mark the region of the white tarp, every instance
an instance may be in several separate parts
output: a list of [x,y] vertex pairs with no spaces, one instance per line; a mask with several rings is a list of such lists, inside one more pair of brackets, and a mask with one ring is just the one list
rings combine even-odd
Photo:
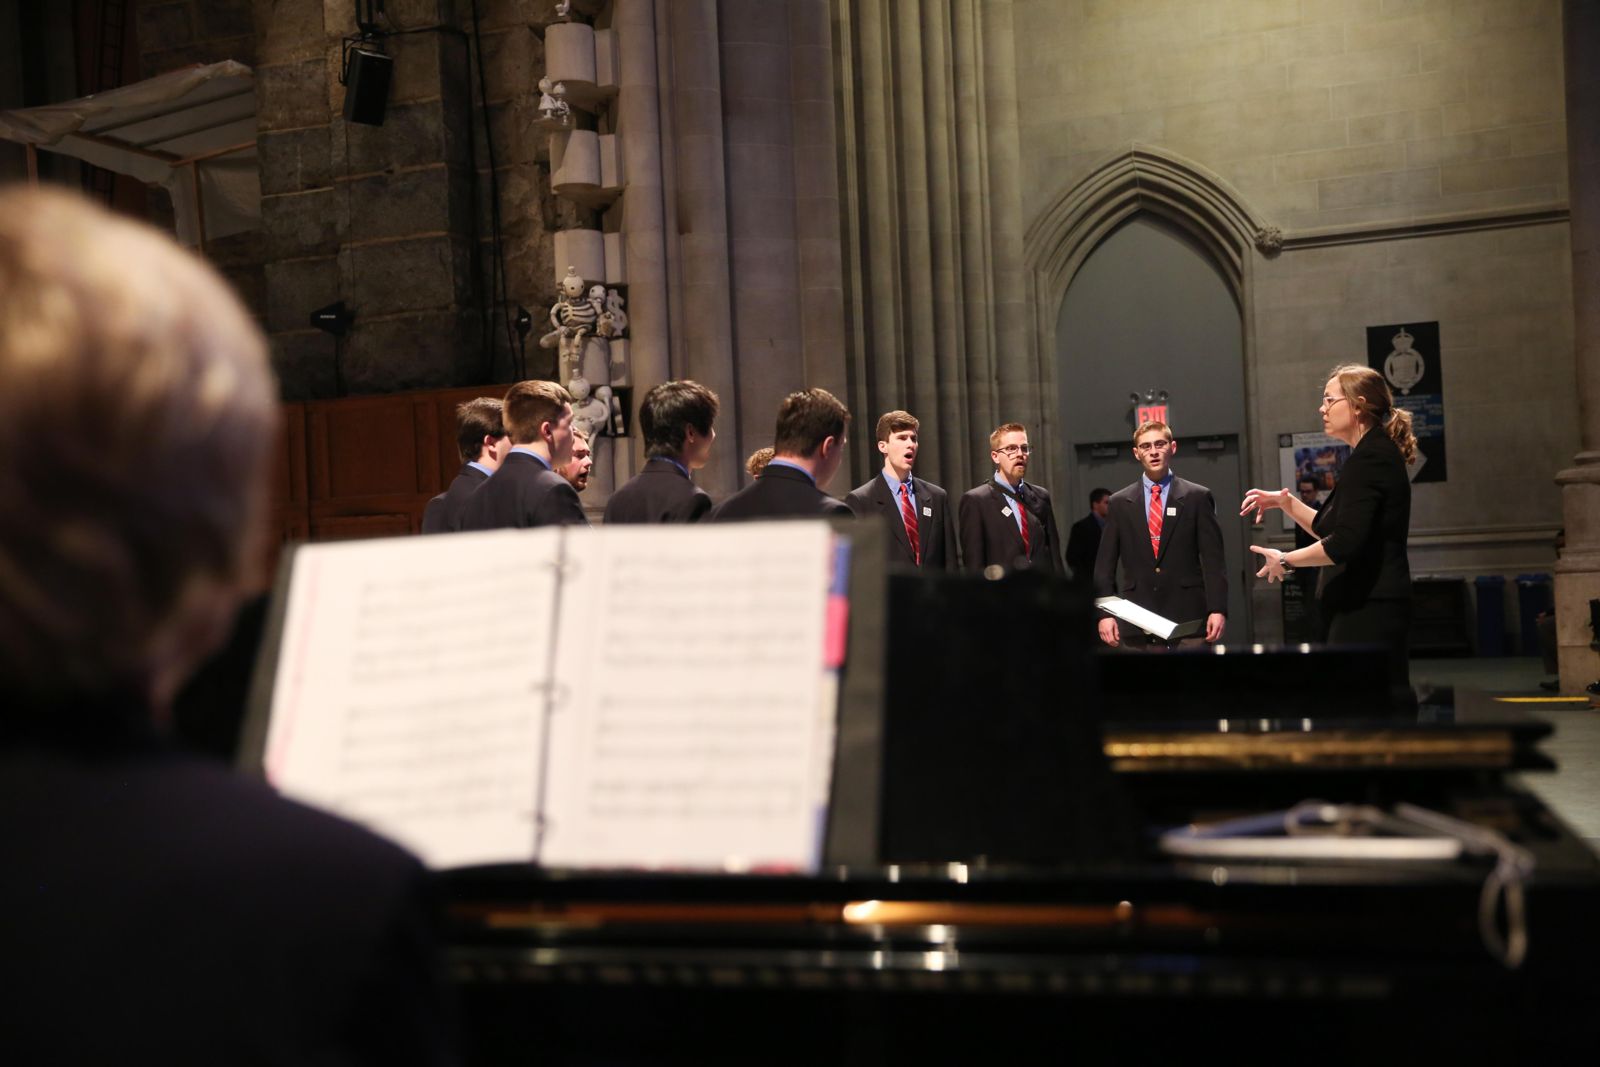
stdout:
[[[198,175],[203,208],[203,235],[208,240],[260,227],[260,192],[256,147],[256,105],[251,67],[229,61],[177,70],[140,82],[58,104],[0,111],[0,138],[76,157],[93,165],[163,187],[172,195],[178,237],[187,244],[199,245],[202,233],[194,183]],[[199,158],[240,144],[249,147],[209,158]]]

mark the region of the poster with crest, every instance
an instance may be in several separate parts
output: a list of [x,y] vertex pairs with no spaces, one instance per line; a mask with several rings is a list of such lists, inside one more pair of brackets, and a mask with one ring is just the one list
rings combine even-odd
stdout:
[[1435,321],[1367,327],[1368,365],[1384,375],[1393,393],[1396,406],[1410,412],[1413,422],[1413,430],[1418,442],[1418,456],[1407,468],[1413,483],[1442,482],[1447,479],[1447,456],[1443,397],[1442,358],[1439,323]]

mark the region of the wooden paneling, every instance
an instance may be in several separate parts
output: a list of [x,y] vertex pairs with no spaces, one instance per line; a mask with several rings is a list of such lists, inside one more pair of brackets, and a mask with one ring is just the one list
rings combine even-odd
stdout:
[[281,540],[329,540],[417,533],[426,501],[445,489],[461,464],[456,447],[455,405],[478,396],[503,396],[506,385],[489,385],[284,405],[283,440],[277,452],[273,481],[273,524]]

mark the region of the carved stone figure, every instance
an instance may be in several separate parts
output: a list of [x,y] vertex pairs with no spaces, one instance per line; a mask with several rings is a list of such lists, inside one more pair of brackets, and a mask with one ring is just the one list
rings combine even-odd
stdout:
[[1255,235],[1255,243],[1262,252],[1271,255],[1275,254],[1281,251],[1283,247],[1283,234],[1281,228],[1276,226],[1265,226],[1258,229]]
[[612,407],[615,402],[608,386],[602,386],[592,390],[588,381],[581,376],[575,376],[569,382],[567,388],[572,398],[573,428],[583,430],[593,441],[597,436],[612,435]]
[[538,85],[541,94],[538,109],[540,120],[565,126],[570,123],[571,108],[565,99],[565,86],[559,82],[554,82],[546,75],[539,80]]
[[597,331],[603,337],[619,337],[626,333],[629,318],[623,308],[623,299],[620,293],[614,288],[606,291],[603,310],[600,315]]
[[1412,348],[1413,338],[1403,327],[1391,340],[1393,350],[1385,359],[1384,374],[1391,385],[1405,395],[1420,382],[1425,372],[1423,357]]
[[560,295],[550,310],[550,322],[554,328],[540,339],[540,346],[544,348],[557,347],[562,377],[575,376],[581,360],[585,339],[595,332],[600,312],[591,300],[585,297],[584,279],[576,274],[575,267],[570,266],[560,285]]

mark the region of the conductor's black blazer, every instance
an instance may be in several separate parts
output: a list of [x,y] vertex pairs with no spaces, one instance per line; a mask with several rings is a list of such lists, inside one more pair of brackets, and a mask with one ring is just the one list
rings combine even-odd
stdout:
[[1013,510],[1019,498],[1007,492],[992,480],[964,493],[958,509],[962,566],[968,571],[981,571],[993,563],[1009,570],[1027,567],[1050,573],[1063,574],[1062,547],[1048,490],[1023,481],[1020,500],[1028,512],[1030,527],[1030,544],[1025,560],[1023,542]]
[[460,530],[461,516],[466,503],[472,493],[489,478],[483,471],[469,463],[464,464],[446,491],[430,499],[425,509],[421,529],[421,533],[436,533]]
[[[944,489],[913,475],[912,482],[917,512],[918,535],[921,548],[921,568],[927,570],[955,570],[958,562],[954,516]],[[886,522],[891,534],[889,550],[891,564],[917,567],[898,500],[880,471],[868,482],[850,492],[844,500],[856,517]]]
[[1319,604],[1324,613],[1350,611],[1363,607],[1370,600],[1410,600],[1411,582],[1407,553],[1411,497],[1411,486],[1400,449],[1380,427],[1365,433],[1347,458],[1334,489],[1315,516],[1313,527],[1334,565],[1320,568],[1318,587]]
[[470,495],[462,514],[460,527],[463,531],[562,525],[586,525],[587,521],[576,491],[562,476],[546,468],[534,455],[513,450],[504,459],[494,475]]
[[1162,507],[1172,513],[1164,514],[1159,558],[1152,551],[1144,503],[1142,478],[1109,497],[1109,507],[1095,566],[1095,595],[1117,596],[1179,623],[1228,612],[1228,590],[1222,537],[1210,489],[1174,475]]
[[668,459],[656,458],[649,460],[641,471],[613,493],[606,506],[603,523],[680,523],[697,522],[709,512],[713,502],[708,494],[694,484],[678,465]]
[[852,513],[843,502],[823,492],[805,472],[792,467],[770,464],[754,482],[712,509],[707,520],[716,522],[801,517],[833,517],[848,516]]

